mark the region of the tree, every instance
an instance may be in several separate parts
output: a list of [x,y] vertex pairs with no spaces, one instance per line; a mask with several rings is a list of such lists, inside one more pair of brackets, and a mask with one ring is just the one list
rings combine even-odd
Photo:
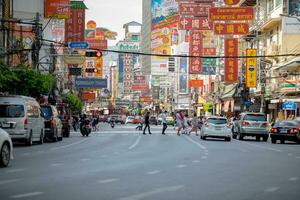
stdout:
[[213,110],[213,103],[212,102],[208,102],[204,104],[203,108],[205,112],[212,112]]
[[80,98],[76,95],[71,93],[67,93],[65,96],[64,94],[63,101],[68,104],[73,114],[77,113],[77,114],[81,113],[81,112],[83,108],[83,103]]

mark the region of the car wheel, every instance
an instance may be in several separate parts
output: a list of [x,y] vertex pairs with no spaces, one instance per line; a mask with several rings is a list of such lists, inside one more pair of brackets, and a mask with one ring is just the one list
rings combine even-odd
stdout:
[[27,146],[32,146],[33,144],[32,136],[32,132],[31,130],[30,135],[26,143]]
[[44,142],[44,132],[42,128],[40,135],[40,138],[38,143],[41,144],[45,143]]
[[260,141],[260,137],[258,136],[256,136],[256,141]]
[[280,140],[281,144],[284,144],[286,142],[284,141],[286,140],[282,139]]
[[239,140],[243,140],[243,136],[242,135],[239,130],[237,134],[237,139]]
[[204,140],[206,140],[206,137],[204,136],[201,138]]
[[224,141],[226,141],[230,142],[231,140],[231,138],[229,137],[224,139],[226,140]]
[[237,136],[234,132],[232,135],[233,140],[234,139],[238,138],[237,137]]
[[274,145],[277,141],[275,138],[272,138],[271,141]]
[[9,163],[11,158],[10,157],[10,147],[8,142],[6,142],[2,145],[0,155],[0,166],[4,166],[4,167],[8,166]]

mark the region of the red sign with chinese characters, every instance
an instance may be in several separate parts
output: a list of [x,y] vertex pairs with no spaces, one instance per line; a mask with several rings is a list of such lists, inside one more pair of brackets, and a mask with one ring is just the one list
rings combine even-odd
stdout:
[[210,4],[197,4],[193,2],[179,2],[179,15],[181,16],[185,16],[202,17],[208,17],[209,9],[209,8],[213,6]]
[[236,5],[241,1],[239,0],[224,0],[224,3],[227,5]]
[[104,50],[102,49],[107,49],[108,45],[108,44],[107,40],[104,40],[90,39],[85,40],[89,43],[89,48],[93,49]]
[[214,34],[219,35],[243,35],[248,34],[249,30],[249,24],[245,23],[226,23],[228,24],[220,23],[215,23],[214,26]]
[[226,21],[229,20],[254,20],[254,9],[251,7],[221,7],[223,8],[212,7],[209,11],[209,19],[212,20]]
[[212,30],[213,28],[213,24],[209,19],[205,18],[190,18],[180,17],[179,22],[179,30]]
[[192,88],[192,87],[197,88],[203,87],[204,81],[202,80],[189,80],[189,87]]
[[216,48],[203,48],[203,56],[215,56],[216,54]]
[[[200,31],[195,30],[190,32],[190,46],[189,53],[190,51],[190,56],[202,56],[203,41],[202,41],[203,39],[201,31]],[[190,60],[189,67],[189,73],[194,74],[198,74],[202,72],[202,59],[199,57],[190,57],[189,62]]]
[[[233,83],[238,82],[238,59],[236,58],[225,58],[225,70],[224,74],[225,76],[224,81],[227,83]],[[233,57],[238,56],[238,39],[225,39],[225,57]]]
[[70,18],[65,21],[65,42],[67,43],[73,41],[85,41],[85,10],[83,9],[71,9],[71,14]]
[[146,84],[133,84],[132,86],[132,90],[135,91],[146,91],[144,92],[148,91],[148,85]]
[[65,19],[69,18],[70,14],[70,0],[45,0],[45,18],[50,18]]

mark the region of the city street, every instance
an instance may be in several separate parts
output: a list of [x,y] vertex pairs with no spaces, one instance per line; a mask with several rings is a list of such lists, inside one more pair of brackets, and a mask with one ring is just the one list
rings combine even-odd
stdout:
[[214,140],[203,141],[194,135],[189,136],[183,135],[177,136],[173,127],[168,127],[165,135],[161,135],[161,126],[152,126],[152,135],[143,135],[141,131],[136,131],[134,125],[116,125],[113,130],[108,124],[101,124],[100,131],[92,133],[89,138],[83,137],[73,131],[70,138],[64,138],[63,142],[51,143],[29,147],[17,144],[14,149],[14,158],[9,167],[0,169],[0,200],[13,199],[48,200],[52,199],[93,200],[135,200],[146,199],[183,200],[215,199],[230,200],[235,199],[244,200],[249,199],[264,200],[299,199],[300,177],[299,171],[300,161],[299,145],[294,143],[280,144],[271,144],[271,142],[257,142],[251,139],[243,141],[233,140],[229,142]]

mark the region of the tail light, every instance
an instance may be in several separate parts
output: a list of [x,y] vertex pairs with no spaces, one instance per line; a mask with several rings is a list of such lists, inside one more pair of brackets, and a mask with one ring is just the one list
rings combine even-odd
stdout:
[[242,126],[250,126],[250,123],[246,121],[243,121],[242,124]]
[[271,133],[277,133],[278,132],[277,128],[272,128],[271,131]]
[[268,127],[268,123],[266,122],[262,124],[262,127]]
[[294,128],[289,131],[291,134],[294,134],[298,132],[299,130],[296,128]]
[[24,128],[26,131],[29,127],[28,119],[26,118],[24,121]]

